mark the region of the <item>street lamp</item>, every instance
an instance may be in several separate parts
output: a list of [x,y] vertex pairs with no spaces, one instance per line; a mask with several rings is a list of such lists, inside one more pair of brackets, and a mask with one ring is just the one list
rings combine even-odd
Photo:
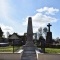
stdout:
[[13,54],[14,52],[14,38],[13,40]]

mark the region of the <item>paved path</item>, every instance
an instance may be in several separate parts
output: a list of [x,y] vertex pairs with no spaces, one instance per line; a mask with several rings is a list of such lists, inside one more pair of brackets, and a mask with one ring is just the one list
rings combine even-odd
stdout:
[[[36,55],[38,60],[38,54],[40,53],[40,54],[44,54],[41,52],[41,49],[37,49],[35,50],[36,51]],[[17,53],[22,53],[23,52],[23,49],[20,49]],[[29,55],[31,55],[30,57],[32,56],[32,57],[35,56],[35,53],[33,54],[32,55],[30,54],[31,52],[30,52]],[[26,55],[26,54],[24,56],[27,56],[28,54]]]

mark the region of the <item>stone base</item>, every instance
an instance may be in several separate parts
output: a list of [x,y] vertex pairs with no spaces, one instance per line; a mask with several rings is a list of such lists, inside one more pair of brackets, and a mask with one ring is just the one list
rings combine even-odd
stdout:
[[52,32],[47,32],[46,41],[46,45],[51,45],[52,43]]
[[23,46],[24,50],[21,57],[21,60],[37,60],[36,52],[35,51],[35,47],[33,46],[24,46],[24,48]]
[[36,49],[35,46],[24,46],[23,48],[26,52],[26,50],[30,51],[28,50],[34,51]]
[[37,60],[37,57],[35,51],[23,51],[23,55],[21,56],[21,60]]

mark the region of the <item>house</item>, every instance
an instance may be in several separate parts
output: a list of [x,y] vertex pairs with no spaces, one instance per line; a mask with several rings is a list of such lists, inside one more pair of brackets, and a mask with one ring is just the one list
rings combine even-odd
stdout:
[[13,44],[16,45],[24,45],[25,43],[25,36],[23,36],[25,35],[21,36],[16,33],[11,34],[13,35],[9,35],[8,39],[10,44],[13,45]]

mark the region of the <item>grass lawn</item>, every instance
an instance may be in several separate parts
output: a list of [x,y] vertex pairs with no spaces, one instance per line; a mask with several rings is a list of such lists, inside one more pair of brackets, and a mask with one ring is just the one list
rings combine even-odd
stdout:
[[56,48],[45,48],[45,52],[55,54],[59,54],[60,53],[60,49]]
[[[0,47],[0,52],[13,52],[13,46],[8,46],[6,47]],[[21,47],[14,46],[14,51],[16,51]]]

